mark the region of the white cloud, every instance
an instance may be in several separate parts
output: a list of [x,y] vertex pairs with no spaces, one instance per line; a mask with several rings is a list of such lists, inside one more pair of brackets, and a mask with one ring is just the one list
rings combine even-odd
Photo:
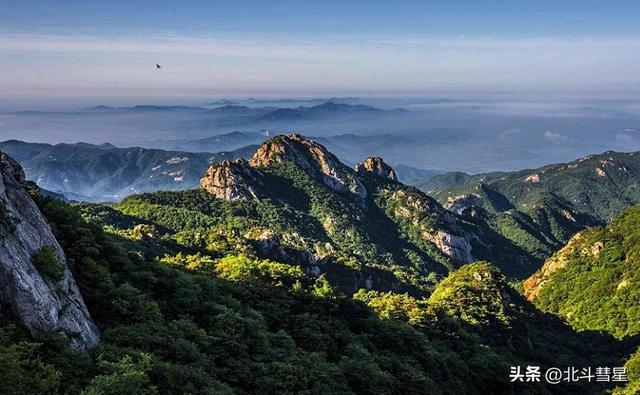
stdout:
[[616,133],[615,138],[616,142],[623,144],[637,144],[640,140],[640,129],[630,128],[626,128],[621,130]]
[[497,136],[499,140],[504,140],[506,141],[523,136],[525,134],[521,129],[517,128],[510,128],[512,129],[505,130],[499,133],[498,134]]
[[550,131],[547,131],[543,133],[543,137],[547,140],[557,144],[562,143],[569,142],[570,140],[568,137],[562,134]]

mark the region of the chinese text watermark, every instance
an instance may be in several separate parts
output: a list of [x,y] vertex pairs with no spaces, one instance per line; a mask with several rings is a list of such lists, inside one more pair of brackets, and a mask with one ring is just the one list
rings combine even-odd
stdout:
[[550,367],[545,370],[538,366],[511,366],[509,377],[511,382],[546,382],[552,384],[558,384],[562,382],[628,382],[627,372],[625,367],[597,367],[593,369],[590,367],[583,368],[569,367],[564,368]]

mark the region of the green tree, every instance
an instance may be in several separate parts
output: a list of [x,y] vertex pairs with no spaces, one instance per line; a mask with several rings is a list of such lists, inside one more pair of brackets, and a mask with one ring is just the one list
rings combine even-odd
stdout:
[[99,362],[101,369],[104,373],[94,378],[87,389],[82,393],[85,395],[104,395],[135,394],[148,395],[158,393],[156,388],[152,385],[147,373],[151,365],[151,357],[147,354],[142,354],[137,362],[130,356],[126,356],[116,362],[111,362],[103,360]]
[[38,270],[43,276],[56,281],[61,279],[64,274],[64,267],[54,248],[50,246],[43,246],[32,256],[32,261]]

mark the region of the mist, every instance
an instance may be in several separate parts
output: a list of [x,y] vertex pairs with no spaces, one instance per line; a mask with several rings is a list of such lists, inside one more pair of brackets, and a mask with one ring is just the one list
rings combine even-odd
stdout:
[[[345,161],[352,164],[369,155],[379,155],[392,164],[401,164],[428,170],[478,172],[531,168],[554,162],[569,161],[585,155],[611,150],[620,151],[640,151],[640,99],[626,96],[504,95],[457,95],[430,97],[373,97],[233,98],[226,99],[199,97],[147,99],[101,99],[81,98],[57,102],[57,109],[48,101],[46,107],[23,98],[18,112],[3,100],[4,111],[0,116],[0,140],[16,139],[29,142],[64,143],[86,142],[98,144],[107,142],[119,147],[138,146],[148,148],[176,149],[180,142],[206,138],[235,131],[251,133],[266,129],[272,134],[295,132],[318,138]],[[376,111],[349,113],[328,113],[308,119],[267,119],[266,115],[280,108],[312,107],[330,100],[337,103],[374,106]],[[150,104],[175,107],[130,107]]]

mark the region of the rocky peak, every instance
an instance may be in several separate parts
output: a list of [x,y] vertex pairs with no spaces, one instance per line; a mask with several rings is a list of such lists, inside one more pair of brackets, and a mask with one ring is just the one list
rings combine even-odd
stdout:
[[258,194],[255,187],[261,183],[262,173],[258,170],[252,167],[244,159],[239,159],[235,161],[230,161],[226,160],[221,163],[210,166],[203,178],[201,180],[201,187],[217,198],[223,199],[229,201],[258,199]]
[[[0,153],[0,309],[5,308],[36,336],[46,333],[54,333],[67,337],[74,348],[85,349],[95,346],[99,339],[99,332],[91,318],[72,275],[67,267],[63,251],[53,235],[48,223],[24,188],[25,184],[24,172],[19,164],[4,153]],[[47,267],[42,266],[39,262],[48,263]]]
[[359,163],[355,168],[356,172],[361,175],[368,173],[372,173],[380,177],[390,179],[397,182],[397,176],[394,170],[388,165],[384,162],[382,158],[378,157],[367,157],[363,163]]
[[288,136],[280,135],[275,137],[262,144],[248,163],[256,167],[267,167],[274,163],[279,163],[285,161],[291,161],[311,175],[320,179],[330,189],[341,192],[350,192],[360,198],[365,198],[367,194],[366,190],[352,169],[345,165],[322,145],[298,134],[292,134]]

